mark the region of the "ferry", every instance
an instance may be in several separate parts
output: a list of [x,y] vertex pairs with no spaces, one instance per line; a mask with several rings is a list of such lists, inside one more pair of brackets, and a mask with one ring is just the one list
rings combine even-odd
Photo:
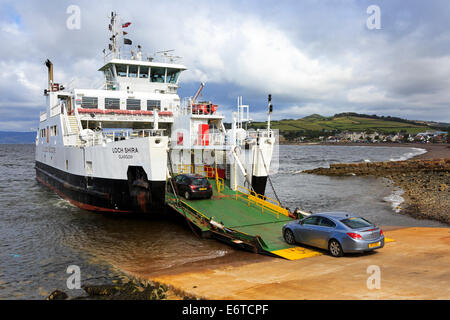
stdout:
[[[141,46],[132,47],[132,41],[124,36],[131,23],[123,21],[113,11],[108,24],[110,35],[108,48],[103,50],[104,60],[99,70],[103,77],[102,86],[95,88],[78,88],[62,85],[54,80],[53,64],[49,59],[45,63],[48,69],[48,88],[44,90],[46,109],[41,113],[36,140],[35,167],[37,180],[78,207],[95,212],[159,214],[167,208],[170,177],[180,173],[196,173],[215,179],[218,185],[226,186],[227,190],[236,191],[241,187],[260,197],[264,196],[277,135],[270,127],[271,99],[269,94],[267,128],[247,131],[247,125],[250,120],[249,105],[242,105],[242,97],[237,98],[237,109],[231,115],[231,126],[225,125],[225,118],[218,105],[210,101],[198,101],[204,86],[203,82],[194,96],[180,99],[178,92],[180,75],[188,68],[176,61],[180,58],[173,55],[172,50],[159,52],[159,60],[156,55],[144,57]],[[135,50],[124,50],[128,45]]]

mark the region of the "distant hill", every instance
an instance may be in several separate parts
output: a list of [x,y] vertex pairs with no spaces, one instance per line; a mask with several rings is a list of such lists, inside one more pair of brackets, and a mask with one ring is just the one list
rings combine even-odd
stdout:
[[318,120],[322,120],[327,118],[318,114],[313,114],[308,116],[307,116],[301,119],[306,120],[312,120],[310,121]]
[[[425,122],[402,119],[397,117],[369,115],[353,113],[340,113],[330,117],[326,117],[316,114],[311,115],[297,120],[287,119],[271,122],[271,127],[275,129],[279,129],[281,134],[289,136],[301,136],[316,137],[320,135],[330,135],[345,131],[357,132],[361,131],[372,132],[376,131],[383,134],[403,132],[410,134],[416,134],[423,131],[436,129],[442,131],[445,127],[443,123],[439,123]],[[254,122],[249,125],[249,128],[264,128],[267,124],[263,122]]]
[[0,131],[0,144],[31,144],[35,143],[36,133],[37,132],[16,132]]

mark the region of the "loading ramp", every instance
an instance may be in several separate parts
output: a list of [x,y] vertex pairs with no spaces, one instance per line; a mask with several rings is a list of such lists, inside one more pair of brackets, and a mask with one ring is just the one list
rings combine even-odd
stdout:
[[172,192],[166,192],[166,203],[177,212],[184,216],[188,222],[196,226],[201,232],[203,237],[211,237],[237,246],[258,253],[281,257],[291,260],[295,260],[324,254],[322,252],[288,244],[284,240],[282,234],[283,225],[295,219],[286,209],[281,207],[276,200],[261,196],[248,189],[241,187],[234,191],[217,178],[209,179],[213,189],[213,195],[211,199],[187,200],[178,196]]

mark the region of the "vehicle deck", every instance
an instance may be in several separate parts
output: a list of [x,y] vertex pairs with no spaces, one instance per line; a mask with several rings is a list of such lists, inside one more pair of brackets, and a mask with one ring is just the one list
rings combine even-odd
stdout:
[[209,236],[241,247],[254,252],[278,256],[292,260],[321,255],[323,252],[287,244],[284,240],[282,234],[282,226],[294,218],[276,212],[260,204],[259,200],[255,201],[255,198],[238,191],[234,191],[225,185],[219,194],[215,179],[209,179],[213,189],[213,195],[211,199],[187,200],[181,197],[177,197],[172,193],[167,193],[166,200],[168,205],[181,214],[191,223],[198,227],[201,231],[203,236]]

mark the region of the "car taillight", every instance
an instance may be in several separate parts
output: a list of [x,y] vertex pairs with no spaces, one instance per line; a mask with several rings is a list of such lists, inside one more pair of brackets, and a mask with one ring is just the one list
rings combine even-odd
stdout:
[[211,190],[212,187],[210,183],[209,187]]
[[195,186],[193,185],[189,185],[189,187],[193,190],[195,190]]
[[347,236],[348,234],[351,238],[359,240],[362,239],[361,235],[360,235],[356,233],[347,233]]
[[383,234],[383,230],[381,228],[380,230],[380,236],[384,235]]

